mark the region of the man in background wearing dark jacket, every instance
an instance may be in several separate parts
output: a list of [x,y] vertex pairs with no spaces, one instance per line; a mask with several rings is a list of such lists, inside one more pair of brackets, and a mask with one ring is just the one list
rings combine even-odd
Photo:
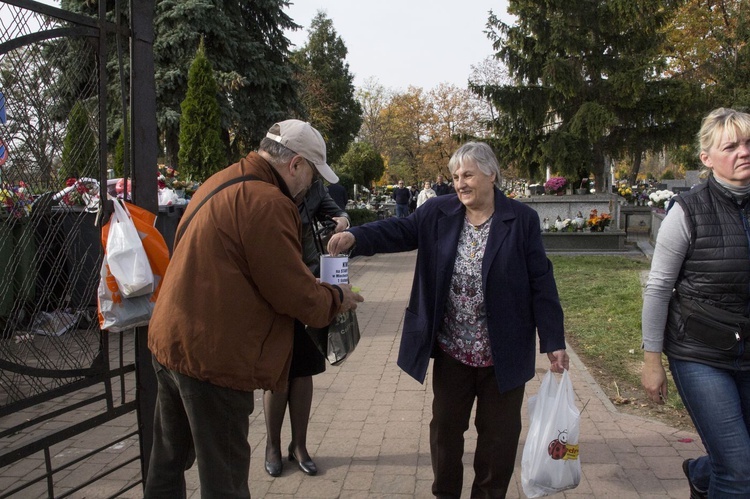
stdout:
[[454,190],[451,184],[444,182],[444,176],[439,174],[437,177],[437,180],[435,184],[433,184],[432,188],[435,192],[437,196],[440,196],[453,193]]
[[397,187],[393,189],[392,196],[396,203],[396,217],[407,217],[409,213],[409,203],[411,199],[411,192],[409,188],[405,187],[403,180],[400,180]]
[[327,188],[331,198],[334,200],[341,210],[346,210],[346,206],[348,202],[348,197],[346,189],[341,184],[337,183],[332,183]]

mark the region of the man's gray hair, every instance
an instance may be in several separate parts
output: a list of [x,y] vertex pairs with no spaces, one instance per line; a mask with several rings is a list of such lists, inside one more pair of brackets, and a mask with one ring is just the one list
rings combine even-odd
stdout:
[[259,148],[260,151],[265,151],[271,158],[271,162],[276,166],[281,166],[290,162],[297,153],[288,148],[276,141],[269,138],[264,137],[261,141]]
[[488,144],[481,142],[467,142],[457,149],[449,160],[448,167],[452,175],[465,161],[472,161],[476,164],[480,171],[489,176],[495,173],[495,179],[494,183],[496,187],[501,188],[501,175],[498,161],[494,152]]

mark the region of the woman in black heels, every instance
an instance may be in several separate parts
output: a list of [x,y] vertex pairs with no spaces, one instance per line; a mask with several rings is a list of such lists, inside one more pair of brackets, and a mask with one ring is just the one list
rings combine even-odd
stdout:
[[[288,447],[288,460],[297,462],[300,470],[309,475],[317,475],[317,468],[310,456],[306,447],[308,423],[310,414],[313,391],[313,376],[325,371],[325,360],[306,332],[304,324],[295,320],[294,341],[288,388],[286,392],[264,391],[264,409],[267,431],[265,469],[268,474],[275,477],[281,475],[283,468],[281,449],[281,429],[287,405],[289,409],[291,428],[291,441]],[[347,213],[340,208],[330,196],[322,182],[318,180],[311,187],[299,208],[302,224],[303,244],[303,259],[315,276],[319,277],[320,254],[324,249],[318,248],[312,226],[315,222],[315,218],[324,219],[329,217],[336,225],[333,232],[339,232],[348,228],[350,223]]]

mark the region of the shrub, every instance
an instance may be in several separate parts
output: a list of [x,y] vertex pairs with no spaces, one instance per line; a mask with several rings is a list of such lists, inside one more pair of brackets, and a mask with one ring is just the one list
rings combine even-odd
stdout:
[[364,224],[373,221],[377,220],[377,213],[367,209],[358,208],[360,209],[356,209],[346,210],[350,218],[352,226],[356,226]]

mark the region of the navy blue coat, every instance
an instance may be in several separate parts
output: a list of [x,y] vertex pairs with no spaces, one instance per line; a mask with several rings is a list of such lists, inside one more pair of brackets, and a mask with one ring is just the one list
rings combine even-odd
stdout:
[[[495,188],[495,210],[482,266],[482,285],[487,313],[488,329],[496,377],[501,393],[522,385],[533,377],[535,372],[535,335],[539,336],[541,352],[549,352],[565,348],[563,316],[552,268],[543,247],[539,219],[535,211],[522,203],[508,198]],[[406,310],[398,360],[398,366],[421,383],[424,382],[430,358],[434,356],[437,334],[441,325],[457,252],[458,241],[465,219],[465,208],[456,196],[443,196],[430,199],[408,217],[381,220],[350,229],[357,242],[352,255],[368,255],[418,250],[414,279],[409,304]]]

